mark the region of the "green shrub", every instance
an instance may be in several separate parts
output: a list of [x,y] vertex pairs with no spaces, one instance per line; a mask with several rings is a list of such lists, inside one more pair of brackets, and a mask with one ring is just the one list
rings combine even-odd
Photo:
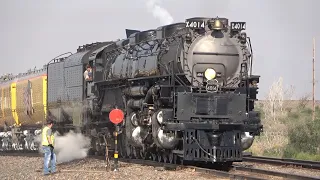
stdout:
[[302,108],[300,112],[304,114],[305,115],[310,115],[311,117],[312,113],[312,109],[308,108],[303,108],[303,110]]
[[[320,154],[319,156],[320,138],[320,121],[319,117],[316,117],[315,121],[312,121],[312,110],[309,108],[304,108],[299,110],[296,115],[299,115],[294,117],[289,115],[288,114],[288,119],[291,120],[291,125],[289,120],[288,123],[288,136],[289,140],[288,144],[285,148],[283,154],[283,158],[291,158],[307,160],[319,160]],[[320,109],[316,107],[316,113],[319,113]]]
[[290,112],[289,114],[288,112],[288,117],[286,118],[291,119],[298,119],[299,117],[299,116],[298,112]]
[[316,161],[320,161],[320,155],[318,154],[310,154],[301,152],[297,154],[294,158],[295,159],[307,160]]
[[[264,131],[267,131],[271,133],[263,133],[260,137],[256,137],[254,145],[248,150],[255,154],[266,156],[277,157],[290,158],[306,160],[313,160],[320,161],[320,107],[316,105],[316,117],[314,121],[312,121],[312,109],[305,106],[299,105],[298,106],[290,109],[290,111],[286,109],[286,112],[284,116],[279,116],[277,120],[271,119],[267,119],[263,116],[263,125],[265,126]],[[283,131],[287,132],[273,138],[272,132],[281,132]],[[261,115],[264,115],[263,109],[259,108]],[[285,143],[278,143],[283,142]]]
[[294,158],[297,153],[300,153],[295,151],[297,150],[293,147],[289,145],[288,144],[284,150],[283,157],[284,158]]
[[283,153],[283,148],[281,147],[274,147],[270,149],[265,149],[263,153],[263,156],[276,157],[281,157]]
[[301,124],[296,126],[296,127],[290,129],[288,134],[289,136],[289,145],[293,148],[301,152],[313,153],[317,153],[317,151],[320,141],[319,133],[320,129],[320,121],[318,120],[313,121],[315,122],[309,121],[305,122],[305,124]]

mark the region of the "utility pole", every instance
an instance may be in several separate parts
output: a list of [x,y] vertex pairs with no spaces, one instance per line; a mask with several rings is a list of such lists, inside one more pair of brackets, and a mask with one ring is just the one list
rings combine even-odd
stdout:
[[313,110],[312,119],[314,122],[315,118],[315,38],[313,38],[313,71],[312,69],[313,73],[313,89],[312,87],[313,91]]

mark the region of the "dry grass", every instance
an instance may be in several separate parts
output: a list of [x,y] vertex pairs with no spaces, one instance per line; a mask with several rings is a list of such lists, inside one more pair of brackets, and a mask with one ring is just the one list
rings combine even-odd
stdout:
[[299,113],[303,109],[311,106],[311,104],[309,100],[309,96],[307,95],[303,97],[299,100],[291,100],[294,93],[294,86],[284,90],[282,83],[282,78],[279,78],[279,80],[273,83],[265,100],[257,102],[256,107],[260,110],[262,117],[262,123],[264,127],[264,131],[261,136],[256,138],[251,148],[246,151],[251,152],[256,155],[263,155],[267,156],[269,155],[273,156],[282,157],[285,149],[289,142],[288,133],[289,129],[294,127],[298,123],[306,120],[299,118],[297,122],[290,121],[290,117],[289,116],[295,113]]
[[276,123],[264,123],[264,131],[260,137],[256,138],[252,146],[248,151],[251,151],[253,154],[258,155],[265,155],[265,153],[273,150],[275,155],[282,156],[283,150],[288,143],[288,137],[287,133],[288,129],[285,125],[285,124],[278,122],[274,122]]

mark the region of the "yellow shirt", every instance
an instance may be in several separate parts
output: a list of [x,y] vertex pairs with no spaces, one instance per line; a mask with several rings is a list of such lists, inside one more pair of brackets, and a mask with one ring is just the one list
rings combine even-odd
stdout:
[[50,138],[53,146],[54,140],[54,136],[51,129],[47,126],[45,126],[42,131],[42,145],[44,146],[48,146],[49,144],[47,137],[51,137]]

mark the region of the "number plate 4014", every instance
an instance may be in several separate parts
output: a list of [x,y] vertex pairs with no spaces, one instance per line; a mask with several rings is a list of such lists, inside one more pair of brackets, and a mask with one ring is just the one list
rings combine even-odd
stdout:
[[192,21],[186,21],[186,27],[189,28],[205,28],[205,21],[198,21],[194,20]]
[[246,22],[231,22],[230,27],[231,25],[231,30],[239,31],[247,29],[246,28]]

